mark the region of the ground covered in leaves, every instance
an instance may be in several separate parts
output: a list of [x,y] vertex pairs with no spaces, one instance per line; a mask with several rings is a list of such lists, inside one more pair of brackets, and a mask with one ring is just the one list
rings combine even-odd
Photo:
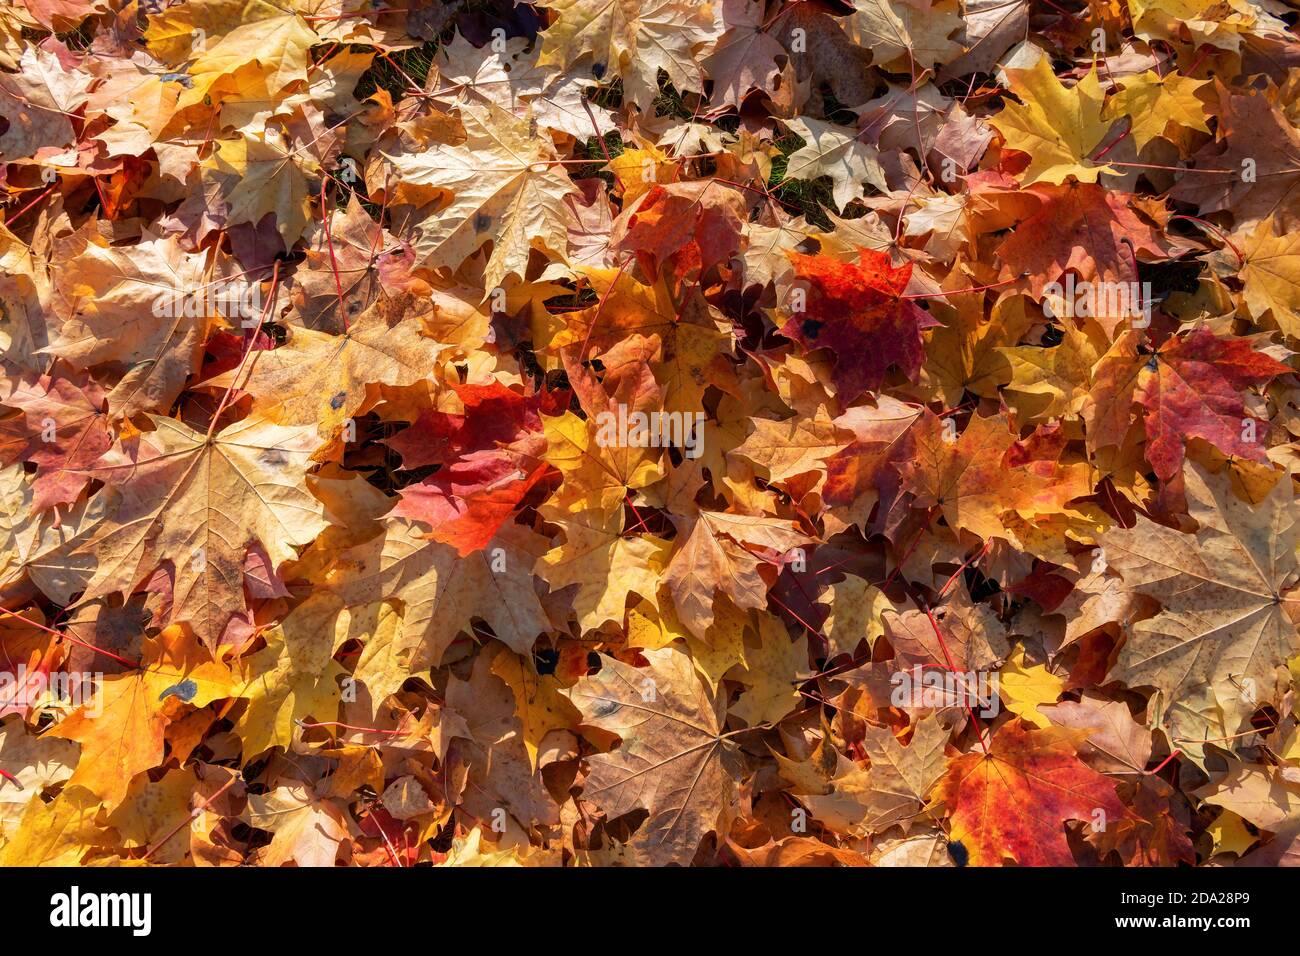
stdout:
[[357,0],[17,0],[0,9],[0,538],[0,865],[1275,865],[1300,857],[1296,508],[1300,396],[1291,347],[1300,336],[1300,52],[1293,6],[1276,0],[577,0],[373,4]]

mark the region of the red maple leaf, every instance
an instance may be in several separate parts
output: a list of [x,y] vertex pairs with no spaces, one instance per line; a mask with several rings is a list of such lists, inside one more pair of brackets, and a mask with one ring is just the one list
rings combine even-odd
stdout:
[[1146,456],[1160,480],[1168,480],[1180,471],[1187,439],[1194,437],[1205,439],[1226,454],[1256,461],[1267,460],[1263,437],[1268,424],[1246,413],[1241,392],[1246,388],[1261,385],[1276,376],[1289,373],[1291,368],[1253,349],[1247,340],[1220,338],[1206,328],[1198,327],[1182,338],[1170,338],[1150,360],[1134,398],[1145,407],[1145,426],[1148,437]]
[[807,351],[827,347],[834,356],[833,378],[841,404],[848,405],[864,391],[879,389],[890,366],[896,366],[910,379],[914,379],[925,357],[920,330],[938,324],[923,310],[902,296],[912,274],[911,262],[894,269],[887,254],[859,248],[859,263],[845,263],[828,256],[789,253],[798,279],[806,283],[807,307],[791,316],[780,331]]

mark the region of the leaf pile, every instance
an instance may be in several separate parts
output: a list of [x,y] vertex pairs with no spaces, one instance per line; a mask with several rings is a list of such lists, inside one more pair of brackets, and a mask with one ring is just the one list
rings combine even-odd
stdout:
[[464,0],[386,6],[355,0],[17,0],[0,10],[0,537],[0,865],[1274,865],[1300,856],[1300,743],[1296,470],[1300,465],[1300,58],[1295,9],[1279,0]]

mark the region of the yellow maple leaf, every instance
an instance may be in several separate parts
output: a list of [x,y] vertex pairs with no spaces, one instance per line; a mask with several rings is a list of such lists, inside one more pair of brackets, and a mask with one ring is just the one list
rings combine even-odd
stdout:
[[140,669],[104,678],[95,694],[50,731],[48,736],[80,742],[82,755],[68,784],[92,791],[111,812],[124,800],[133,776],[161,764],[164,751],[164,728],[174,718],[177,705],[203,707],[215,700],[233,695],[231,674],[225,665],[206,659],[180,627],[167,628],[156,642],[148,642],[146,658]]
[[1043,56],[1029,69],[1007,70],[1010,88],[1022,103],[1008,103],[989,120],[1003,135],[1007,148],[1027,153],[1030,164],[1020,176],[1025,187],[1037,182],[1062,183],[1071,175],[1082,182],[1096,182],[1101,174],[1115,171],[1108,165],[1094,163],[1090,158],[1109,130],[1112,122],[1102,118],[1103,94],[1095,67],[1072,88],[1067,89],[1053,73],[1049,57]]
[[1253,319],[1260,320],[1270,313],[1284,333],[1294,336],[1300,333],[1300,322],[1296,319],[1300,310],[1300,234],[1277,235],[1273,216],[1259,223],[1251,233],[1239,235],[1234,239],[1242,257],[1238,264],[1236,252],[1225,250],[1217,258],[1227,274],[1237,271],[1244,285],[1242,295],[1246,309]]
[[999,692],[1011,712],[1042,729],[1046,729],[1053,725],[1048,717],[1039,711],[1039,704],[1055,704],[1065,687],[1065,682],[1051,673],[1042,665],[1026,665],[1024,647],[1018,647],[1014,655],[1004,664],[999,673]]
[[1196,95],[1198,91],[1208,85],[1210,81],[1197,81],[1176,72],[1170,72],[1162,77],[1153,70],[1123,80],[1123,88],[1106,103],[1103,114],[1107,118],[1130,117],[1133,139],[1140,150],[1153,139],[1164,135],[1170,126],[1208,132],[1206,104]]
[[306,154],[286,148],[269,128],[262,139],[245,135],[235,139],[218,140],[213,154],[203,161],[202,168],[217,178],[229,208],[227,222],[231,225],[246,223],[257,225],[269,214],[275,214],[277,230],[288,248],[298,240],[305,228],[310,214],[309,190],[303,166],[310,162]]

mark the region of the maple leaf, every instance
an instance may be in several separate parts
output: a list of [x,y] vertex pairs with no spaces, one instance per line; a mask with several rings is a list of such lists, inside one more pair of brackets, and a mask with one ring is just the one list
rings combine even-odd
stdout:
[[875,727],[866,728],[862,746],[871,761],[866,787],[867,813],[861,825],[869,832],[883,832],[898,824],[906,833],[922,810],[927,795],[944,773],[948,762],[944,752],[947,735],[936,717],[921,719],[916,725],[911,740],[906,747],[887,729]]
[[1054,367],[1070,368],[1070,376],[1082,364],[1092,363],[1088,393],[1080,410],[1087,429],[1086,439],[1089,448],[1094,450],[1110,446],[1118,447],[1124,440],[1132,419],[1133,396],[1140,376],[1138,345],[1139,332],[1129,329],[1119,333],[1105,353],[1092,362],[1096,350],[1085,340],[1076,335],[1067,336],[1062,343],[1068,354],[1050,359]]
[[83,590],[94,566],[93,557],[69,555],[70,546],[103,520],[103,499],[76,504],[65,513],[36,513],[32,507],[35,497],[33,485],[24,478],[22,465],[16,464],[0,470],[0,587],[6,595],[15,596],[30,592],[33,586],[65,606],[72,603],[74,595]]
[[[545,348],[553,352],[579,345],[598,357],[633,335],[659,340],[660,353],[650,360],[650,368],[664,391],[663,406],[664,411],[697,412],[708,384],[725,384],[729,377],[727,356],[732,350],[733,334],[697,292],[675,290],[662,278],[648,286],[622,269],[585,269],[583,274],[600,297],[597,305],[565,314],[563,327],[547,331]],[[585,353],[578,360],[590,359]]]
[[5,403],[22,410],[28,433],[33,436],[19,454],[37,467],[31,507],[36,510],[75,502],[91,477],[90,472],[111,443],[103,410],[104,394],[92,381],[79,386],[70,380],[44,377],[31,385],[21,384],[5,399]]
[[226,666],[203,658],[178,629],[169,629],[150,647],[140,670],[105,678],[94,696],[48,732],[54,738],[75,741],[81,745],[80,755],[68,785],[85,788],[94,793],[111,810],[125,799],[132,777],[161,763],[164,750],[164,731],[179,705],[202,707],[214,700],[232,695],[232,680]]
[[265,794],[249,794],[246,818],[249,825],[272,833],[272,839],[259,856],[259,864],[267,866],[283,866],[290,862],[298,866],[334,866],[341,846],[348,836],[348,828],[342,810],[330,801],[317,798],[308,787],[301,785],[283,786]]
[[541,745],[547,734],[554,730],[566,730],[578,724],[580,715],[553,675],[540,675],[529,669],[520,656],[511,654],[497,654],[492,663],[492,672],[509,686],[514,693],[525,745],[533,768],[537,767]]
[[1201,793],[1207,803],[1226,808],[1261,829],[1272,830],[1287,830],[1293,826],[1300,811],[1300,793],[1291,780],[1279,774],[1233,761],[1225,778],[1203,789]]
[[714,37],[715,26],[711,3],[682,5],[671,0],[549,0],[540,6],[556,11],[558,17],[543,34],[539,65],[568,67],[586,55],[602,74],[622,76],[627,97],[644,111],[649,109],[659,89],[657,74],[662,69],[678,90],[699,89],[699,76],[695,55],[700,46]]
[[1023,866],[1069,866],[1075,864],[1064,833],[1067,820],[1091,821],[1099,809],[1114,826],[1130,814],[1117,797],[1113,783],[1081,762],[1076,755],[1077,742],[1087,733],[1057,729],[1032,729],[1022,721],[1010,720],[993,733],[986,752],[978,750],[952,760],[932,799],[950,808],[951,839],[964,845],[971,865],[998,866],[1009,860]]
[[751,612],[746,624],[748,632],[756,635],[757,646],[745,646],[742,661],[727,672],[727,676],[743,685],[745,689],[739,700],[728,706],[728,714],[739,718],[751,727],[778,723],[798,705],[801,696],[793,685],[808,675],[808,637],[801,633],[792,640],[785,625],[772,615],[759,611]]
[[764,419],[752,419],[753,431],[742,445],[733,450],[732,454],[743,456],[763,467],[772,482],[785,483],[794,476],[824,470],[821,460],[835,455],[846,447],[850,433],[835,424],[823,408],[819,408],[817,417],[810,421],[800,417],[781,422]]
[[720,15],[726,30],[702,64],[714,84],[713,101],[738,108],[752,91],[768,92],[774,89],[782,68],[777,58],[785,56],[785,50],[772,34],[765,30],[765,3],[760,0],[723,0]]
[[1119,701],[1109,701],[1092,692],[1085,692],[1079,701],[1066,701],[1040,707],[1039,713],[1044,714],[1056,725],[1073,729],[1087,729],[1091,734],[1079,752],[1097,770],[1108,773],[1142,773],[1145,769],[1152,753],[1152,736],[1150,731],[1136,722],[1125,704]]
[[1025,518],[1057,513],[1071,500],[1091,493],[1086,466],[1058,466],[1054,460],[1016,462],[1015,440],[999,417],[972,416],[964,431],[952,441],[944,435],[945,427],[938,417],[927,413],[914,429],[915,457],[900,467],[905,488],[913,492],[920,507],[936,507],[951,527],[969,530],[983,538],[1006,535],[1002,514],[1013,510]]
[[1024,186],[1045,182],[1060,185],[1071,175],[1083,183],[1095,183],[1101,174],[1114,171],[1110,165],[1094,163],[1091,156],[1106,135],[1112,123],[1102,119],[1103,95],[1095,68],[1068,91],[1052,72],[1049,57],[1042,57],[1030,69],[1008,70],[1010,90],[1020,98],[1021,103],[1008,103],[990,120],[1004,136],[1007,147],[1028,154],[1029,164],[1021,175]]
[[[244,2],[207,4],[187,3],[152,20],[145,39],[152,43],[153,38],[174,42],[182,30],[192,45],[189,52],[196,54],[187,71],[191,81],[178,103],[178,109],[201,101],[221,77],[236,73],[246,65],[256,63],[265,79],[268,93],[275,94],[291,83],[306,78],[309,48],[320,40],[302,17],[260,0]],[[206,38],[218,19],[222,28],[214,41]]]
[[265,413],[281,423],[293,426],[317,425],[317,433],[324,439],[335,437],[348,419],[353,419],[367,398],[367,385],[375,381],[403,387],[426,377],[448,346],[427,332],[423,318],[438,315],[445,302],[472,318],[476,310],[447,296],[431,302],[406,295],[377,304],[364,312],[340,335],[303,328],[294,329],[280,347],[256,352],[246,365],[210,379],[206,384],[221,389],[237,386],[258,396],[267,396]]
[[689,863],[704,836],[711,831],[723,831],[736,810],[736,788],[726,764],[728,743],[722,733],[721,704],[695,674],[688,654],[670,647],[642,652],[649,666],[641,669],[607,657],[602,659],[601,671],[580,681],[570,692],[570,698],[582,713],[582,723],[619,736],[621,743],[615,750],[588,758],[589,769],[583,785],[583,798],[597,805],[611,820],[641,808],[650,813],[631,841],[641,861],[652,864]]
[[152,848],[151,858],[162,864],[180,864],[190,854],[190,847],[186,839],[161,841],[191,818],[190,797],[196,788],[197,780],[192,770],[171,770],[155,783],[142,776],[133,780],[126,799],[108,818],[108,823],[120,833],[122,846]]
[[807,351],[826,347],[836,356],[834,378],[840,403],[847,406],[865,390],[879,388],[890,366],[897,366],[908,378],[914,378],[923,359],[921,330],[935,323],[913,302],[901,298],[913,271],[910,263],[894,269],[887,255],[860,248],[858,263],[843,263],[828,257],[790,253],[797,279],[808,283],[806,309],[792,315],[779,330]]
[[662,476],[656,448],[599,442],[596,424],[582,419],[570,412],[555,418],[542,418],[547,440],[546,461],[561,473],[563,481],[557,502],[569,511],[595,510],[601,514],[609,514],[621,508],[630,491],[650,485]]
[[620,510],[602,518],[598,512],[569,516],[547,512],[548,519],[563,529],[566,541],[540,558],[536,571],[555,590],[575,584],[579,586],[573,602],[583,630],[599,627],[606,620],[622,620],[627,596],[636,592],[654,604],[658,579],[667,558],[668,543],[652,536],[627,536],[622,533],[623,516]]
[[[66,306],[66,317],[55,339],[44,349],[82,369],[120,362],[127,370],[108,397],[117,416],[169,409],[197,363],[200,349],[215,318],[207,303],[206,290],[220,290],[223,284],[206,282],[202,257],[187,253],[176,239],[145,237],[130,249],[90,242],[55,276],[55,287]],[[158,311],[158,304],[173,305]]]
[[485,547],[517,509],[529,492],[546,474],[546,466],[511,452],[480,451],[469,454],[421,482],[399,490],[401,498],[393,513],[429,525],[431,538],[454,546],[462,557]]
[[532,117],[541,125],[581,138],[593,132],[593,119],[602,135],[615,128],[615,118],[601,104],[589,102],[586,93],[589,87],[579,68],[558,72],[553,68],[539,64],[541,48],[523,37],[511,37],[502,44],[495,42],[482,49],[475,47],[458,33],[450,43],[441,46],[437,87],[446,92],[445,103],[452,105],[468,98],[507,107],[516,115],[525,118]]
[[619,251],[630,250],[646,257],[652,274],[655,265],[675,256],[683,265],[697,261],[702,270],[728,262],[739,250],[742,226],[747,213],[746,206],[738,191],[719,187],[716,180],[700,183],[672,183],[666,186],[654,186],[641,195],[635,203],[627,203],[625,211],[611,231],[610,244]]
[[62,147],[72,143],[74,132],[70,119],[85,102],[89,78],[83,73],[66,69],[53,52],[28,47],[22,53],[17,74],[0,74],[0,118],[6,122],[0,136],[0,154],[9,162],[35,156],[40,149]]
[[1226,453],[1257,461],[1266,458],[1264,447],[1247,429],[1246,421],[1257,421],[1246,414],[1240,390],[1291,372],[1290,368],[1252,349],[1247,342],[1220,338],[1201,326],[1184,337],[1169,340],[1158,350],[1143,370],[1135,397],[1146,409],[1145,420],[1148,439],[1146,454],[1157,476],[1166,481],[1178,472],[1187,438],[1202,437]]
[[402,609],[393,602],[374,602],[342,610],[334,623],[335,643],[355,638],[364,640],[364,646],[356,662],[352,677],[366,688],[376,717],[386,700],[400,689],[406,680],[419,672],[412,670],[412,661],[417,658],[416,648],[405,637]]
[[860,406],[849,410],[835,421],[837,426],[851,430],[856,438],[846,446],[825,459],[827,477],[822,492],[831,508],[845,507],[845,515],[828,514],[828,531],[832,531],[836,520],[865,526],[872,507],[879,501],[887,502],[898,491],[899,477],[891,462],[905,458],[911,450],[911,427],[923,410],[882,395],[877,400],[875,407]]
[[1138,254],[1156,258],[1168,248],[1158,232],[1133,212],[1121,194],[1092,183],[1072,183],[1060,186],[1036,185],[1025,191],[1041,201],[1037,211],[1017,227],[997,249],[1009,275],[1028,275],[1030,287],[1035,296],[1042,296],[1045,285],[1060,282],[1067,271],[1074,269],[1084,281],[1108,283],[1136,283]]
[[530,136],[527,122],[501,110],[467,102],[459,108],[466,139],[459,145],[438,144],[428,152],[388,157],[403,181],[451,191],[451,203],[419,225],[414,247],[421,264],[454,269],[489,240],[494,244],[484,280],[488,288],[499,286],[511,273],[523,277],[530,249],[537,248],[555,255],[566,249],[570,213],[564,198],[575,190],[567,176],[553,162],[556,153],[537,137]]
[[[1219,118],[1219,135],[1216,141],[1205,145],[1193,158],[1204,173],[1183,178],[1171,190],[1171,198],[1196,204],[1202,214],[1231,209],[1238,226],[1247,226],[1272,216],[1281,229],[1291,231],[1300,221],[1299,205],[1295,198],[1300,187],[1300,131],[1276,106],[1260,95],[1233,95],[1222,89],[1219,96],[1225,107]],[[1257,148],[1262,143],[1270,144],[1266,149]]]
[[963,31],[959,36],[965,48],[961,54],[939,65],[938,78],[940,82],[975,72],[987,72],[1009,48],[1023,39],[1027,35],[1029,13],[1027,0],[967,0],[963,5]]
[[[424,537],[425,529],[417,522],[392,516],[379,535],[338,555],[331,563],[324,584],[350,606],[370,604],[390,595],[404,602],[403,640],[414,643],[410,666],[416,670],[439,663],[448,646],[462,630],[468,630],[476,617],[486,621],[499,639],[523,655],[530,651],[536,636],[550,627],[533,588],[531,572],[538,555],[537,534],[505,526],[485,549],[462,558],[452,546]],[[491,552],[493,546],[501,550],[496,558]],[[503,570],[493,571],[493,562]]]
[[452,386],[463,405],[462,414],[428,410],[412,426],[385,442],[403,455],[403,467],[414,468],[436,463],[444,466],[420,483],[400,489],[401,500],[393,513],[429,524],[432,538],[454,546],[463,557],[485,546],[548,470],[540,455],[546,447],[539,408],[549,400],[545,392],[525,397],[495,382],[486,386]]
[[516,695],[508,681],[498,673],[497,659],[510,651],[497,645],[488,652],[476,657],[468,679],[449,678],[446,698],[448,707],[463,719],[464,733],[456,735],[448,749],[448,763],[466,767],[469,784],[460,795],[460,802],[467,812],[484,819],[491,818],[497,807],[507,810],[518,826],[525,829],[557,823],[559,810],[540,777],[532,772],[533,766],[525,736],[524,724],[516,710]]
[[725,593],[738,609],[765,607],[767,586],[760,573],[760,565],[771,564],[791,549],[810,545],[816,540],[798,530],[794,522],[776,518],[764,518],[718,512],[700,512],[697,518],[685,520],[679,534],[680,545],[676,548],[666,571],[665,582],[672,595],[677,614],[683,623],[699,637],[705,638],[714,620],[714,591]]
[[1290,483],[1280,480],[1269,495],[1255,507],[1235,496],[1225,475],[1213,476],[1193,462],[1183,469],[1189,512],[1199,525],[1194,538],[1141,517],[1133,528],[1115,528],[1104,536],[1101,543],[1110,567],[1119,572],[1127,588],[1160,600],[1164,610],[1153,619],[1134,624],[1114,672],[1130,686],[1153,686],[1170,701],[1181,699],[1200,685],[1212,685],[1222,701],[1241,700],[1241,681],[1252,681],[1260,699],[1270,692],[1274,670],[1298,649],[1296,626],[1287,612],[1293,598],[1287,595],[1297,578],[1295,511]]
[[[1086,333],[1067,323],[1060,344],[1050,348],[1024,346],[998,349],[1010,365],[1011,374],[1008,391],[1048,398],[1046,405],[1032,417],[1037,418],[1078,418],[1088,403],[1093,382],[1093,370],[1102,359],[1098,352],[1100,344]],[[1124,423],[1128,421],[1128,407],[1114,408],[1114,413],[1124,412]],[[1089,439],[1097,436],[1090,432]],[[1018,405],[1023,414],[1023,405]]]
[[634,202],[653,189],[655,185],[670,185],[676,182],[679,176],[678,166],[669,154],[652,142],[638,141],[636,147],[627,149],[606,164],[606,169],[614,177],[616,194],[620,196],[629,211]]
[[747,283],[762,286],[770,282],[783,285],[793,270],[793,265],[787,253],[795,251],[815,233],[816,229],[801,218],[770,226],[752,222],[747,228],[747,244],[743,252],[745,279]]
[[[1076,17],[1019,0],[545,0],[541,4],[229,0],[113,5],[100,0],[22,0],[0,8],[0,864],[105,866],[618,866],[1278,865],[1296,862],[1300,587],[1295,524],[1300,418],[1292,351],[1300,293],[1296,31],[1275,0],[1125,0]],[[996,676],[1002,717],[975,716],[965,672]],[[922,700],[898,696],[900,676],[923,681]]]
[[822,176],[830,177],[833,184],[832,194],[837,206],[842,210],[850,201],[861,197],[864,180],[882,191],[887,187],[876,148],[864,142],[861,136],[831,124],[807,118],[788,120],[790,129],[805,141],[803,146],[788,157],[784,178],[791,180],[814,180]]
[[402,455],[403,468],[412,469],[432,464],[444,464],[470,452],[494,449],[524,440],[522,436],[540,434],[542,426],[539,411],[549,397],[543,392],[527,397],[495,381],[486,385],[452,385],[452,390],[462,406],[461,412],[427,410],[409,427],[384,442]]
[[854,41],[872,49],[874,60],[883,65],[903,58],[918,68],[929,69],[961,50],[960,45],[947,39],[963,23],[956,4],[942,0],[914,2],[907,0],[855,0],[853,12],[847,22],[847,32]]
[[264,649],[244,659],[231,695],[248,702],[235,728],[242,739],[246,757],[252,757],[274,746],[290,748],[295,731],[295,723],[308,717],[326,720],[334,719],[341,694],[336,678],[345,673],[342,667],[332,660],[341,636],[331,624],[339,606],[328,594],[313,597],[290,613],[271,636]]
[[41,794],[45,789],[65,782],[73,775],[80,747],[74,742],[46,735],[38,736],[16,721],[0,724],[0,766],[4,766],[9,776],[0,779],[0,848],[15,839],[24,814],[33,803],[41,803]]
[[231,225],[246,223],[256,226],[266,217],[274,215],[276,228],[286,247],[290,246],[303,234],[309,215],[310,204],[307,177],[303,167],[310,165],[300,152],[291,148],[269,131],[261,138],[244,135],[239,138],[217,140],[215,150],[202,167],[211,173],[220,188],[220,194],[226,206],[225,221]]
[[930,715],[917,722],[907,747],[887,728],[867,727],[861,746],[871,760],[866,770],[849,761],[822,740],[806,761],[797,762],[777,755],[782,775],[794,785],[794,791],[819,820],[842,832],[880,834],[897,825],[905,834],[925,811],[925,796],[945,773],[947,732],[937,718]]
[[[923,811],[927,795],[943,775],[949,762],[943,751],[949,735],[936,717],[920,718],[906,747],[885,727],[867,727],[861,744],[872,764],[866,773],[856,768],[831,779],[832,796],[840,805],[840,812],[850,812],[849,829],[880,834],[898,825],[906,833]],[[809,802],[819,817],[829,797],[810,797]]]
[[1243,284],[1242,298],[1252,318],[1259,320],[1270,314],[1286,334],[1295,336],[1300,330],[1294,317],[1300,310],[1300,235],[1276,235],[1274,217],[1261,220],[1250,235],[1238,237],[1241,257],[1236,270]]
[[1126,79],[1122,90],[1107,101],[1103,114],[1108,117],[1129,116],[1134,140],[1140,150],[1156,137],[1163,136],[1171,125],[1184,129],[1192,129],[1208,132],[1206,105],[1196,94],[1207,85],[1209,81],[1197,81],[1174,71],[1162,76],[1153,70]]
[[921,377],[923,383],[935,382],[951,405],[961,404],[961,397],[966,391],[990,398],[1006,380],[1009,369],[1005,349],[1025,334],[1034,320],[1021,296],[1010,296],[1000,299],[986,318],[982,302],[972,295],[956,295],[931,308],[942,324],[924,332],[926,358]]
[[892,608],[882,609],[882,622],[885,634],[896,649],[900,665],[978,671],[994,668],[1009,655],[1006,629],[988,607],[971,602],[968,594],[959,590],[947,603],[930,611],[939,627],[938,634],[924,610],[912,609],[899,613]]
[[1241,43],[1241,31],[1253,18],[1241,0],[1230,0],[1221,7],[1210,0],[1134,0],[1131,10],[1137,35],[1150,39],[1174,39],[1180,37],[1184,26],[1200,42],[1224,49],[1237,51]]
[[882,612],[893,607],[892,602],[876,587],[858,577],[849,577],[831,585],[830,612],[822,623],[821,631],[827,639],[830,659],[841,653],[853,654],[860,641],[864,639],[871,645],[884,633]]
[[104,846],[109,838],[103,826],[95,821],[101,809],[101,802],[95,794],[83,787],[68,785],[50,804],[37,800],[30,804],[18,829],[18,837],[0,848],[0,866],[76,866],[91,848]]
[[171,620],[186,622],[214,651],[231,619],[244,609],[244,557],[253,545],[263,548],[274,566],[297,556],[293,546],[309,543],[325,526],[322,508],[306,487],[305,466],[317,442],[309,429],[285,427],[252,417],[207,437],[174,420],[155,418],[155,429],[106,454],[94,473],[112,487],[104,520],[79,550],[96,558],[97,568],[83,595],[83,601],[117,591],[133,591],[164,565],[170,578]]
[[295,271],[293,279],[295,307],[302,324],[311,329],[335,332],[345,331],[348,323],[360,315],[384,289],[385,267],[392,260],[386,258],[392,239],[366,213],[354,194],[344,211],[335,209],[332,214],[329,229],[317,228],[314,223],[308,227],[307,236],[315,241],[305,250],[307,261]]
[[1007,660],[1000,671],[999,690],[1009,711],[1028,723],[1040,728],[1051,726],[1050,720],[1041,711],[1042,705],[1056,704],[1065,686],[1065,682],[1051,673],[1042,665],[1028,665],[1025,660],[1024,648],[1019,648],[1013,656]]

